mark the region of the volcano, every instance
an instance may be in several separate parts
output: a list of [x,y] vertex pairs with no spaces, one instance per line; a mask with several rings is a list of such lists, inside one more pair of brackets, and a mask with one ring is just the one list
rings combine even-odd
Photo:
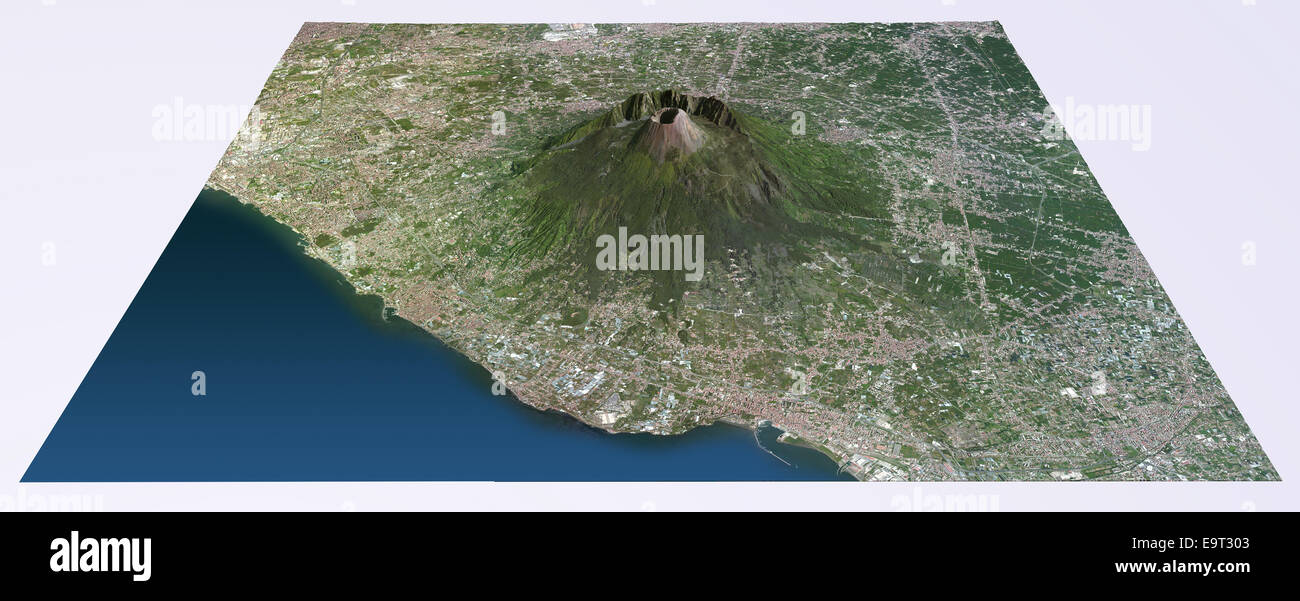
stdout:
[[526,237],[515,249],[530,256],[567,249],[578,264],[588,264],[595,239],[602,234],[614,234],[619,228],[645,235],[705,235],[707,255],[719,258],[726,249],[753,248],[765,242],[780,242],[791,248],[810,236],[835,235],[835,229],[822,227],[827,216],[852,215],[877,218],[886,214],[884,193],[875,194],[860,182],[852,157],[810,136],[795,135],[791,129],[765,118],[740,112],[721,100],[668,90],[633,94],[615,106],[545,141],[533,159],[516,167],[533,193]]
[[659,110],[651,116],[646,126],[644,139],[650,154],[661,162],[671,156],[683,157],[692,154],[704,144],[704,134],[692,121],[688,113],[676,107],[668,107]]

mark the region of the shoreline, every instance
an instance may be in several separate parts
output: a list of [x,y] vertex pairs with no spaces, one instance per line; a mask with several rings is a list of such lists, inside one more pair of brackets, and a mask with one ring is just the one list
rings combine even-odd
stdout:
[[[453,353],[456,358],[480,369],[485,382],[492,382],[492,370],[434,332],[404,317],[389,306],[381,296],[358,289],[347,277],[328,262],[310,252],[311,241],[299,230],[263,212],[260,207],[209,181],[204,184],[201,192],[219,193],[232,199],[240,206],[255,212],[267,225],[290,233],[301,257],[314,263],[346,287],[347,291],[339,291],[349,305],[358,310],[359,317],[366,320],[376,320],[368,305],[374,304],[380,308],[378,317],[385,324],[401,323],[403,332],[391,331],[395,335],[409,335],[434,344]],[[606,426],[589,422],[582,416],[551,405],[533,402],[519,395],[515,388],[507,386],[506,395],[509,402],[543,414],[558,416],[573,424],[601,434],[616,436],[649,435],[659,437],[683,436],[701,429],[718,426],[742,429],[756,437],[764,424],[778,431],[775,443],[795,448],[815,451],[835,468],[835,474],[845,473],[846,460],[837,457],[823,447],[810,442],[764,418],[753,417],[748,419],[733,415],[726,415],[698,423],[682,431],[638,431],[610,429]],[[798,467],[755,440],[759,449],[794,468]],[[855,480],[860,481],[855,474],[848,472]],[[792,437],[795,442],[780,439]]]

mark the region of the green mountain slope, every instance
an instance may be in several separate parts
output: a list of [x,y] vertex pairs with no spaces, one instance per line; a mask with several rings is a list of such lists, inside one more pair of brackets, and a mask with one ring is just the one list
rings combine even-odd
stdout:
[[[667,91],[635,94],[608,111],[548,140],[540,154],[516,168],[536,193],[527,219],[531,226],[529,234],[512,251],[531,258],[557,250],[581,265],[595,266],[596,239],[603,234],[615,235],[622,226],[633,234],[704,235],[706,257],[718,261],[728,249],[781,248],[788,261],[802,261],[795,240],[844,235],[843,229],[824,227],[827,214],[886,218],[887,195],[862,192],[880,188],[839,149],[791,132],[789,128],[737,111],[714,97],[703,98]],[[673,126],[686,120],[702,133],[703,144],[690,153],[674,151],[660,157],[655,137],[662,128],[653,118],[657,112],[673,113],[674,108],[684,114]],[[680,279],[654,274],[664,280]]]

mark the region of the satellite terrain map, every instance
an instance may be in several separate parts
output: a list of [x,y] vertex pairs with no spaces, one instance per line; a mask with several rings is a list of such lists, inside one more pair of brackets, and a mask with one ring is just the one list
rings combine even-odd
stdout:
[[310,23],[303,27],[269,77],[251,116],[207,183],[299,233],[303,252],[326,263],[357,288],[493,374],[495,388],[532,407],[564,413],[600,431],[677,435],[714,423],[778,428],[783,442],[819,451],[858,480],[1277,480],[1276,472],[998,23],[891,24],[457,25]]

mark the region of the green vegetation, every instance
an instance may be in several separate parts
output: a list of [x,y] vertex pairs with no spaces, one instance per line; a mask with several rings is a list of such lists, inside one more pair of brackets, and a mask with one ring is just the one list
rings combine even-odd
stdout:
[[[591,27],[310,23],[287,51],[259,96],[260,139],[235,141],[209,182],[303,233],[308,252],[331,263],[349,282],[490,370],[507,372],[527,404],[564,411],[600,429],[671,434],[723,419],[743,424],[765,419],[864,479],[1274,479],[1278,476],[1071,141],[1045,136],[1044,97],[997,23],[599,25]],[[624,227],[634,234],[704,235],[706,259],[699,282],[672,271],[603,271],[595,263],[597,237]],[[667,107],[681,110],[703,136],[669,144],[648,119]]]

